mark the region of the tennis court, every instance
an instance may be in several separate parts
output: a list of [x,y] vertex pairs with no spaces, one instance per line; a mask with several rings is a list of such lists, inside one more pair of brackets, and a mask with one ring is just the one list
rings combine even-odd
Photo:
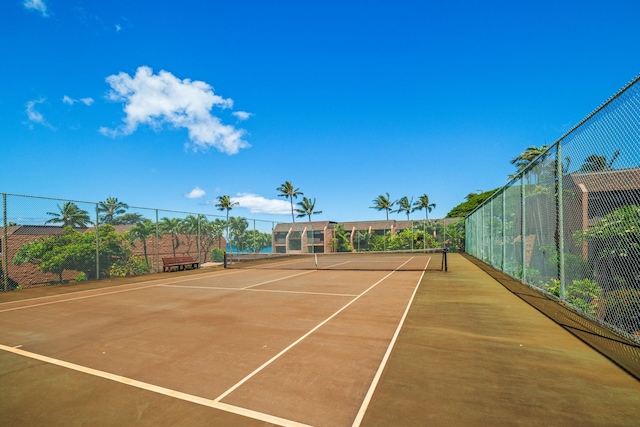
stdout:
[[[347,270],[332,270],[330,262],[322,268],[293,270],[289,260],[282,268],[258,269],[245,264],[243,269],[161,275],[149,280],[83,291],[41,296],[0,304],[0,345],[1,353],[0,372],[15,404],[5,402],[4,411],[13,425],[38,425],[37,413],[16,411],[19,402],[29,402],[43,392],[50,399],[58,394],[64,401],[53,403],[52,408],[62,406],[74,382],[103,380],[193,404],[209,408],[208,418],[212,425],[227,423],[241,425],[251,421],[281,425],[304,425],[329,426],[352,425],[366,410],[367,396],[391,346],[431,258],[429,253],[377,258],[385,267],[383,271],[366,270],[366,263]],[[34,369],[47,370],[61,369],[73,379],[45,381],[46,390],[31,394],[23,376]],[[106,424],[110,422],[103,412],[88,408],[97,402],[77,400],[67,421]],[[54,411],[50,408],[40,415],[44,419]],[[411,266],[411,271],[400,271],[404,266]],[[179,423],[190,424],[188,416]],[[111,413],[121,411],[116,404]],[[350,263],[341,258],[336,264]]]
[[15,426],[99,425],[227,426],[306,425],[323,426],[580,425],[635,426],[640,416],[640,381],[576,337],[574,325],[558,324],[522,300],[541,298],[526,289],[508,289],[460,254],[449,255],[449,272],[403,270],[400,263],[388,271],[250,268],[186,271],[95,284],[38,289],[1,295],[0,310],[0,412],[4,424]]

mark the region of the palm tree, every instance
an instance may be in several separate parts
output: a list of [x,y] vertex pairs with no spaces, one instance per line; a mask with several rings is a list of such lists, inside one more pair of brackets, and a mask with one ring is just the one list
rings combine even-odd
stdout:
[[155,224],[150,220],[145,218],[143,221],[137,223],[130,229],[129,234],[132,245],[137,240],[141,241],[143,245],[143,250],[145,259],[148,266],[150,265],[149,263],[147,251],[147,238],[155,234],[156,228]]
[[[414,204],[412,211],[420,210],[425,209],[425,220],[428,220],[428,214],[436,207],[436,203],[431,203],[427,194],[422,194],[419,198]],[[471,195],[467,195],[467,199],[469,199]]]
[[294,215],[293,198],[297,198],[298,195],[303,195],[303,193],[299,191],[299,188],[294,188],[293,184],[289,181],[286,182],[276,189],[280,192],[279,197],[286,197],[290,199],[291,208],[292,222],[295,223]]
[[180,244],[178,235],[181,231],[181,220],[178,218],[174,218],[162,217],[160,224],[160,229],[163,234],[169,234],[171,235],[173,255],[175,258],[176,254],[176,249]]
[[129,206],[125,203],[121,202],[116,198],[109,196],[106,200],[98,203],[98,207],[99,219],[100,223],[105,224],[111,224],[113,225],[117,215],[121,215],[125,213]]
[[396,202],[399,207],[395,211],[396,213],[400,213],[405,212],[407,216],[407,221],[411,220],[410,219],[409,217],[411,210],[412,212],[413,196],[410,201],[407,196],[404,196],[401,198]]
[[47,212],[47,215],[55,217],[45,221],[45,224],[53,223],[54,224],[62,224],[63,226],[80,227],[84,228],[93,223],[90,221],[90,217],[87,211],[81,209],[73,202],[65,202],[62,206],[58,205],[59,212]]
[[611,170],[614,162],[620,155],[620,151],[616,150],[608,162],[606,156],[592,155],[588,156],[585,160],[584,164],[580,167],[579,172],[601,172]]
[[523,152],[513,159],[512,158],[511,163],[517,167],[517,173],[509,176],[513,177],[528,167],[534,160],[547,151],[548,147],[546,144],[541,147],[529,146]]
[[301,207],[296,209],[296,211],[298,213],[297,217],[301,217],[308,216],[310,223],[311,221],[311,216],[315,214],[321,214],[323,211],[314,211],[315,207],[316,199],[311,200],[304,196],[302,202],[298,202],[297,205]]
[[223,195],[217,197],[218,203],[215,205],[217,209],[221,211],[226,210],[226,222],[227,234],[226,239],[228,245],[229,243],[229,211],[235,206],[240,204],[237,202],[233,202],[229,195]]
[[392,207],[395,203],[395,201],[391,201],[389,193],[386,193],[386,195],[380,195],[373,200],[374,206],[370,207],[375,209],[379,211],[384,210],[386,211],[386,218],[388,221],[388,214]]

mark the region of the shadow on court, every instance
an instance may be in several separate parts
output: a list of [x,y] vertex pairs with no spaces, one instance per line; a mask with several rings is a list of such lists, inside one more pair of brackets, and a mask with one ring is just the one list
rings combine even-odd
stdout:
[[[416,294],[403,327],[362,421],[361,426],[436,426],[527,425],[632,426],[640,419],[640,382],[527,303],[463,256],[451,254],[449,258],[450,273],[426,273]],[[13,426],[124,425],[159,426],[246,426],[295,425],[261,420],[160,393],[0,350],[0,414],[4,424]],[[199,271],[149,276],[130,281],[95,284],[96,289],[122,284],[134,288],[156,280],[189,280],[180,285],[195,285],[208,271]],[[28,298],[32,301],[65,292],[67,296],[80,296],[87,288],[71,287],[37,290],[0,295],[0,302]],[[300,285],[315,286],[312,273],[297,277],[295,282],[276,282],[268,284],[274,292],[274,304],[282,301],[276,292],[291,291]],[[350,313],[352,317],[375,309],[374,301],[394,295],[389,287],[360,300],[363,309]],[[189,299],[176,301],[186,309],[195,310],[202,305],[198,295],[209,292],[202,287]],[[337,299],[324,295],[292,296],[318,307],[325,299],[337,306]],[[87,306],[87,310],[122,310],[117,317],[126,318],[126,310],[115,297],[111,305]],[[336,324],[333,334],[345,337],[363,332]],[[164,349],[150,345],[140,350],[160,358]],[[152,312],[157,305],[151,292],[141,294],[149,299],[148,308]],[[171,368],[177,382],[180,378],[180,357]],[[195,327],[210,328],[206,324],[198,325],[199,316],[186,317]],[[74,339],[91,343],[94,338],[85,334]],[[350,352],[349,344],[336,349],[336,354]],[[38,336],[24,336],[21,340],[37,342]],[[147,367],[163,374],[162,364]],[[205,374],[185,371],[185,375],[200,376]],[[232,301],[232,292],[228,291],[225,301]],[[45,306],[41,312],[45,317],[50,309]],[[144,321],[134,326],[143,331]],[[262,296],[262,305],[272,297]],[[304,360],[319,356],[308,353]],[[358,275],[365,282],[366,271]],[[240,344],[249,342],[238,336]],[[324,287],[338,285],[330,281]],[[59,358],[67,349],[61,347]],[[285,376],[290,369],[280,369]],[[339,300],[351,297],[345,293]],[[333,310],[328,304],[325,312]]]

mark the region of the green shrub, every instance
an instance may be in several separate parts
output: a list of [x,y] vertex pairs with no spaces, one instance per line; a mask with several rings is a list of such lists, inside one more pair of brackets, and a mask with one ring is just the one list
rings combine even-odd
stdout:
[[223,262],[224,260],[224,251],[218,248],[214,248],[211,252],[211,258],[213,261],[214,262]]
[[75,277],[76,282],[80,282],[87,281],[87,277],[86,273],[82,272],[81,272]]
[[122,277],[139,275],[148,273],[151,270],[144,257],[132,255],[126,259],[121,259],[112,264],[109,271],[110,277]]
[[597,313],[600,297],[602,296],[602,290],[598,283],[590,279],[583,279],[581,280],[574,280],[567,290],[567,294],[566,298],[567,302],[584,312],[595,316]]
[[[602,297],[602,289],[595,280],[587,279],[575,280],[565,288],[565,302],[585,313],[592,315],[597,315],[599,310],[601,295]],[[545,290],[556,297],[560,299],[560,280],[554,278],[541,285]]]
[[622,289],[607,293],[605,304],[605,316],[606,320],[614,324],[624,330],[632,333],[636,333],[640,332],[640,291],[633,289]]

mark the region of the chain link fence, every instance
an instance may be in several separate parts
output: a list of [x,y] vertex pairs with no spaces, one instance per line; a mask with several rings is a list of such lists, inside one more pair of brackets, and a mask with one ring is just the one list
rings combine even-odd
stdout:
[[640,78],[638,77],[563,136],[512,180],[466,218],[466,251],[473,256],[538,290],[560,300],[582,314],[640,343]]
[[0,292],[33,287],[159,272],[164,270],[163,258],[187,257],[200,264],[222,263],[224,251],[270,252],[272,248],[272,232],[276,222],[224,216],[128,206],[111,198],[103,202],[88,202],[0,193],[2,200],[2,231],[0,235],[1,262]]
[[201,265],[209,265],[224,262],[224,253],[304,253],[385,251],[442,248],[457,251],[463,247],[464,223],[458,219],[445,219],[414,221],[308,222],[288,224],[247,218],[129,206],[111,197],[101,203],[1,193],[2,199],[2,232],[0,236],[1,291],[153,273],[165,270],[164,258],[188,258]]

